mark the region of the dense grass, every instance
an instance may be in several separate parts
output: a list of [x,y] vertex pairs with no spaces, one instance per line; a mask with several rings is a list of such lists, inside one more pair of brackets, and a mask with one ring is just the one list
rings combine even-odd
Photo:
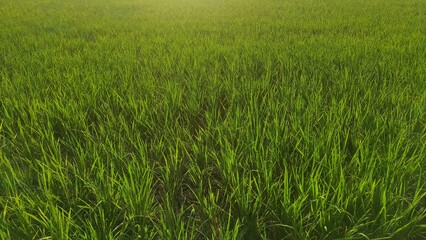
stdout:
[[0,0],[0,239],[409,239],[425,239],[426,233],[426,0],[264,0],[157,0],[69,0]]

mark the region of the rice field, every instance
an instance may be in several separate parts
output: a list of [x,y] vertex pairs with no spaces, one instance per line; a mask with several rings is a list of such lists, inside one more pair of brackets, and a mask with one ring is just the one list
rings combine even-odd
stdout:
[[0,0],[0,239],[100,239],[307,239],[426,239],[426,0],[83,0]]

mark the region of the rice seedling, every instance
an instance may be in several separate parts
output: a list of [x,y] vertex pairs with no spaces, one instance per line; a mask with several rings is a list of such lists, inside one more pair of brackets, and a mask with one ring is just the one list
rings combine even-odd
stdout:
[[0,0],[0,239],[422,239],[426,237],[426,44],[426,2],[419,0],[355,0],[299,1],[251,0],[120,0],[20,1]]

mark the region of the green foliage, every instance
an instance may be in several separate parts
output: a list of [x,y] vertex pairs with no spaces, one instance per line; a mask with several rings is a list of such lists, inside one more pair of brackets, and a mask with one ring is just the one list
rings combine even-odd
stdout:
[[409,239],[420,239],[426,237],[426,44],[426,2],[419,0],[323,0],[264,0],[171,0],[21,1],[0,0],[0,239]]

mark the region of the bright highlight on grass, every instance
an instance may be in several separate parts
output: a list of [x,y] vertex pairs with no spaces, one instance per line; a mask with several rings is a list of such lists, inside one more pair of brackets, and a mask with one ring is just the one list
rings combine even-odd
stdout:
[[426,239],[426,63],[426,0],[338,0],[316,1],[307,0],[153,1],[148,0],[90,1],[79,0],[61,1],[0,0],[0,239],[380,239]]

